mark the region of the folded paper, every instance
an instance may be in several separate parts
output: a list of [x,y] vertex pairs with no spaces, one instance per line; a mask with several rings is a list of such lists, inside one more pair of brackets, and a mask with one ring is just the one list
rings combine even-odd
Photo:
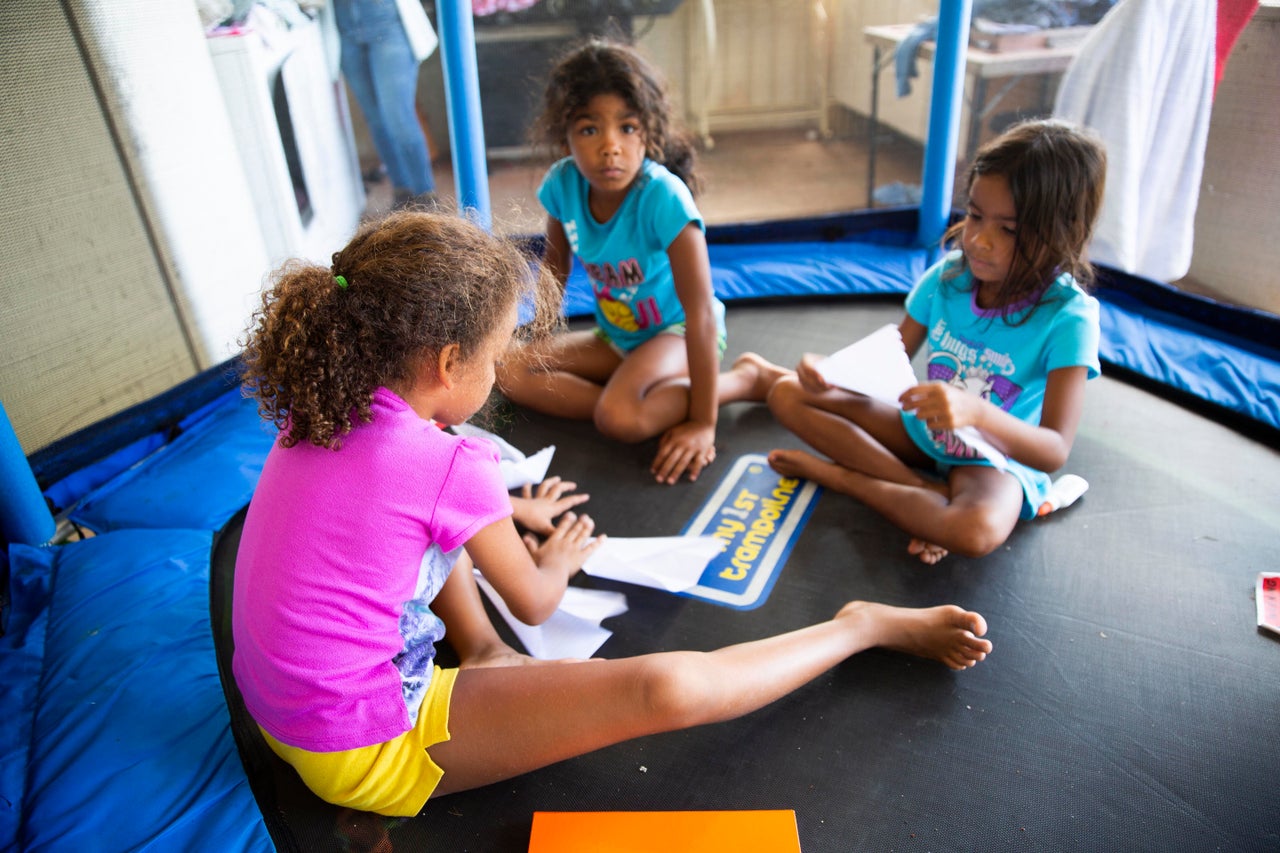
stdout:
[[496,591],[480,572],[475,571],[477,582],[529,654],[538,659],[590,658],[613,633],[600,625],[603,620],[627,612],[625,595],[619,592],[583,589],[576,587],[568,587],[558,609],[546,622],[536,626],[527,625],[514,616]]
[[723,542],[713,536],[674,536],[668,537],[626,538],[608,537],[588,559],[582,570],[593,577],[616,580],[674,592],[682,592],[696,586],[708,563],[723,550]]
[[817,370],[829,384],[864,394],[898,407],[900,394],[920,383],[914,373],[897,326],[888,324],[862,339],[836,352],[817,364]]
[[[899,399],[904,392],[920,383],[916,377],[897,326],[887,324],[869,335],[838,351],[816,365],[818,372],[830,384],[865,395],[900,408]],[[1008,468],[1008,459],[986,440],[977,429],[967,426],[954,430],[956,437],[975,450],[997,468],[1004,470]]]
[[545,478],[555,452],[555,446],[551,445],[520,461],[508,460],[501,460],[500,464],[508,490],[520,488],[526,485],[534,485],[542,482]]

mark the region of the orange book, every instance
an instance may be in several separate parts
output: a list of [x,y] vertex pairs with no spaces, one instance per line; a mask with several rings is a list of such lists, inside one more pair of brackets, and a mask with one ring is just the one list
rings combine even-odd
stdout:
[[529,853],[697,853],[801,853],[794,810],[748,810],[740,811],[601,812],[534,812]]

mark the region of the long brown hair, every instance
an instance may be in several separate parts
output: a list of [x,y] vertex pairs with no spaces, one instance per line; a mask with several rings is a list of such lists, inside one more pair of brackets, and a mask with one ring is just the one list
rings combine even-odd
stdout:
[[572,120],[596,95],[611,94],[620,97],[636,112],[643,127],[647,157],[663,165],[684,182],[695,196],[702,190],[702,182],[697,170],[696,153],[692,137],[679,120],[669,100],[665,81],[659,71],[633,47],[611,40],[594,38],[571,49],[557,60],[550,72],[545,89],[541,113],[534,121],[530,136],[535,143],[559,152],[564,146]]
[[450,344],[457,343],[465,360],[520,299],[532,320],[523,327],[525,334],[541,334],[555,327],[559,319],[560,291],[551,274],[512,244],[457,216],[403,210],[363,226],[345,248],[333,255],[332,268],[294,261],[277,271],[250,323],[243,349],[245,394],[258,398],[261,415],[283,430],[281,441],[286,447],[304,441],[336,450],[358,420],[369,422],[373,392],[382,385],[394,389],[411,383],[414,372]]
[[[1009,272],[996,291],[996,302],[1006,317],[1014,307],[1038,298],[1060,273],[1070,273],[1082,287],[1089,288],[1095,276],[1086,252],[1102,202],[1106,170],[1106,154],[1101,140],[1090,131],[1058,119],[1042,119],[1018,123],[979,149],[967,173],[966,193],[980,175],[1000,175],[1006,179],[1016,210],[1015,250]],[[963,220],[950,227],[942,240],[945,246],[959,246],[964,226]],[[963,258],[960,266],[949,273],[952,278],[968,266]]]

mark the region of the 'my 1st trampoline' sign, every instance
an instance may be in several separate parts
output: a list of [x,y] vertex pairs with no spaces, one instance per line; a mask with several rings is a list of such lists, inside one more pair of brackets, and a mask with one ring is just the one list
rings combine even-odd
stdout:
[[817,485],[806,480],[783,477],[769,467],[765,455],[749,454],[740,457],[681,535],[711,535],[722,541],[722,551],[706,567],[697,585],[682,594],[747,611],[764,604],[821,491]]

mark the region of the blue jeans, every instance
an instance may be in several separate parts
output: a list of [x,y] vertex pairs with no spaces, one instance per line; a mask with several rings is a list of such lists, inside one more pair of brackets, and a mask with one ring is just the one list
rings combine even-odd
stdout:
[[417,195],[435,190],[434,179],[426,141],[415,107],[419,65],[413,55],[394,0],[334,0],[334,11],[341,42],[341,69],[367,124],[375,147],[386,168],[395,189]]

